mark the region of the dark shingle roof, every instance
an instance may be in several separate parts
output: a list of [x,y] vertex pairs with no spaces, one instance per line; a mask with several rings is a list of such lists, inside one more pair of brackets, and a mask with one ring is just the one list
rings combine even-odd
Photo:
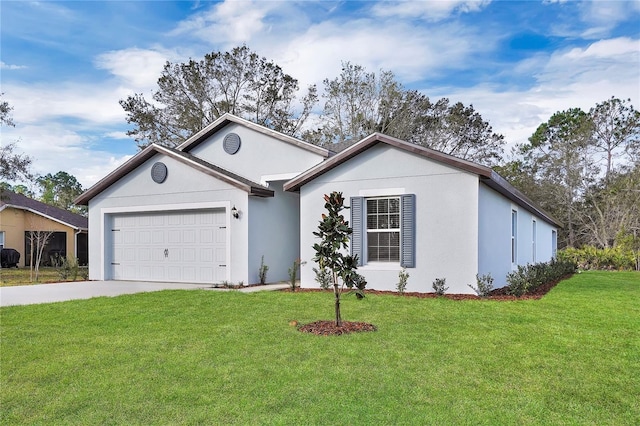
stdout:
[[88,229],[88,218],[78,214],[53,206],[41,202],[11,191],[3,190],[0,194],[0,209],[8,207],[35,212],[76,229]]

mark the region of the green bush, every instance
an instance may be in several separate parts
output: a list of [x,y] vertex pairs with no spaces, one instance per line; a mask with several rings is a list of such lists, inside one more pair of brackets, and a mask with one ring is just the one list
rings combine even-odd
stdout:
[[557,260],[553,259],[549,262],[544,262],[533,264],[528,264],[525,266],[519,265],[516,270],[507,275],[508,293],[517,297],[521,297],[525,294],[533,292],[543,285],[560,279],[565,276],[574,273],[576,269],[576,265],[573,261],[567,260]]
[[443,296],[449,288],[445,285],[446,283],[446,278],[436,278],[434,282],[432,284],[432,289],[433,287],[435,293],[439,296]]
[[623,245],[616,245],[615,247],[611,247],[599,249],[593,246],[584,246],[581,248],[568,248],[558,252],[558,259],[574,262],[580,270],[634,270],[636,267],[636,255],[632,249]]
[[60,259],[57,263],[56,269],[58,273],[60,280],[65,281],[76,281],[79,271],[79,266],[76,258],[72,256],[68,256],[66,257],[60,257]]
[[476,275],[477,288],[470,284],[467,285],[474,290],[479,297],[487,297],[493,289],[493,282],[494,280],[489,273],[484,275]]

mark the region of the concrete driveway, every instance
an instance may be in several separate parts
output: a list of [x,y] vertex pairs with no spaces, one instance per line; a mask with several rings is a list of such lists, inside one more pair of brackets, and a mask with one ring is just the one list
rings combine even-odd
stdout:
[[[224,289],[214,289],[210,284],[160,283],[150,282],[114,281],[84,281],[82,282],[56,283],[22,286],[0,287],[0,307],[16,305],[22,305],[57,302],[105,296],[110,297],[127,294],[165,290],[187,290],[202,289],[228,291]],[[287,284],[274,284],[262,286],[249,287],[239,290],[246,292],[266,290],[274,290],[287,288]]]

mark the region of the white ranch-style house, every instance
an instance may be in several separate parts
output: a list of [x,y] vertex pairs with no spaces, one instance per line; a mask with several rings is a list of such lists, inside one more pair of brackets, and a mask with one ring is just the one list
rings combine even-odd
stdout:
[[470,293],[476,274],[492,274],[497,288],[506,284],[506,274],[519,265],[550,260],[555,254],[558,223],[489,168],[380,134],[373,134],[338,154],[234,116],[227,113],[174,149],[151,144],[82,194],[75,202],[89,207],[89,250],[90,280],[133,280],[199,283],[257,283],[261,258],[269,268],[267,277],[270,282],[288,280],[288,269],[297,258],[307,263],[301,267],[301,286],[316,287],[313,258],[314,232],[324,208],[323,194],[340,190],[349,204],[353,233],[351,248],[361,259],[360,273],[366,277],[368,289],[394,290],[402,267],[410,274],[408,291],[430,292],[434,278],[446,278],[450,293]]

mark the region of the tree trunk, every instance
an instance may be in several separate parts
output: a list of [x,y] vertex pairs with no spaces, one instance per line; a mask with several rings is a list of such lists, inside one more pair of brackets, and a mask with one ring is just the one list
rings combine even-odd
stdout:
[[342,327],[342,323],[340,311],[340,294],[339,289],[337,284],[334,284],[335,305],[336,325],[338,327]]

